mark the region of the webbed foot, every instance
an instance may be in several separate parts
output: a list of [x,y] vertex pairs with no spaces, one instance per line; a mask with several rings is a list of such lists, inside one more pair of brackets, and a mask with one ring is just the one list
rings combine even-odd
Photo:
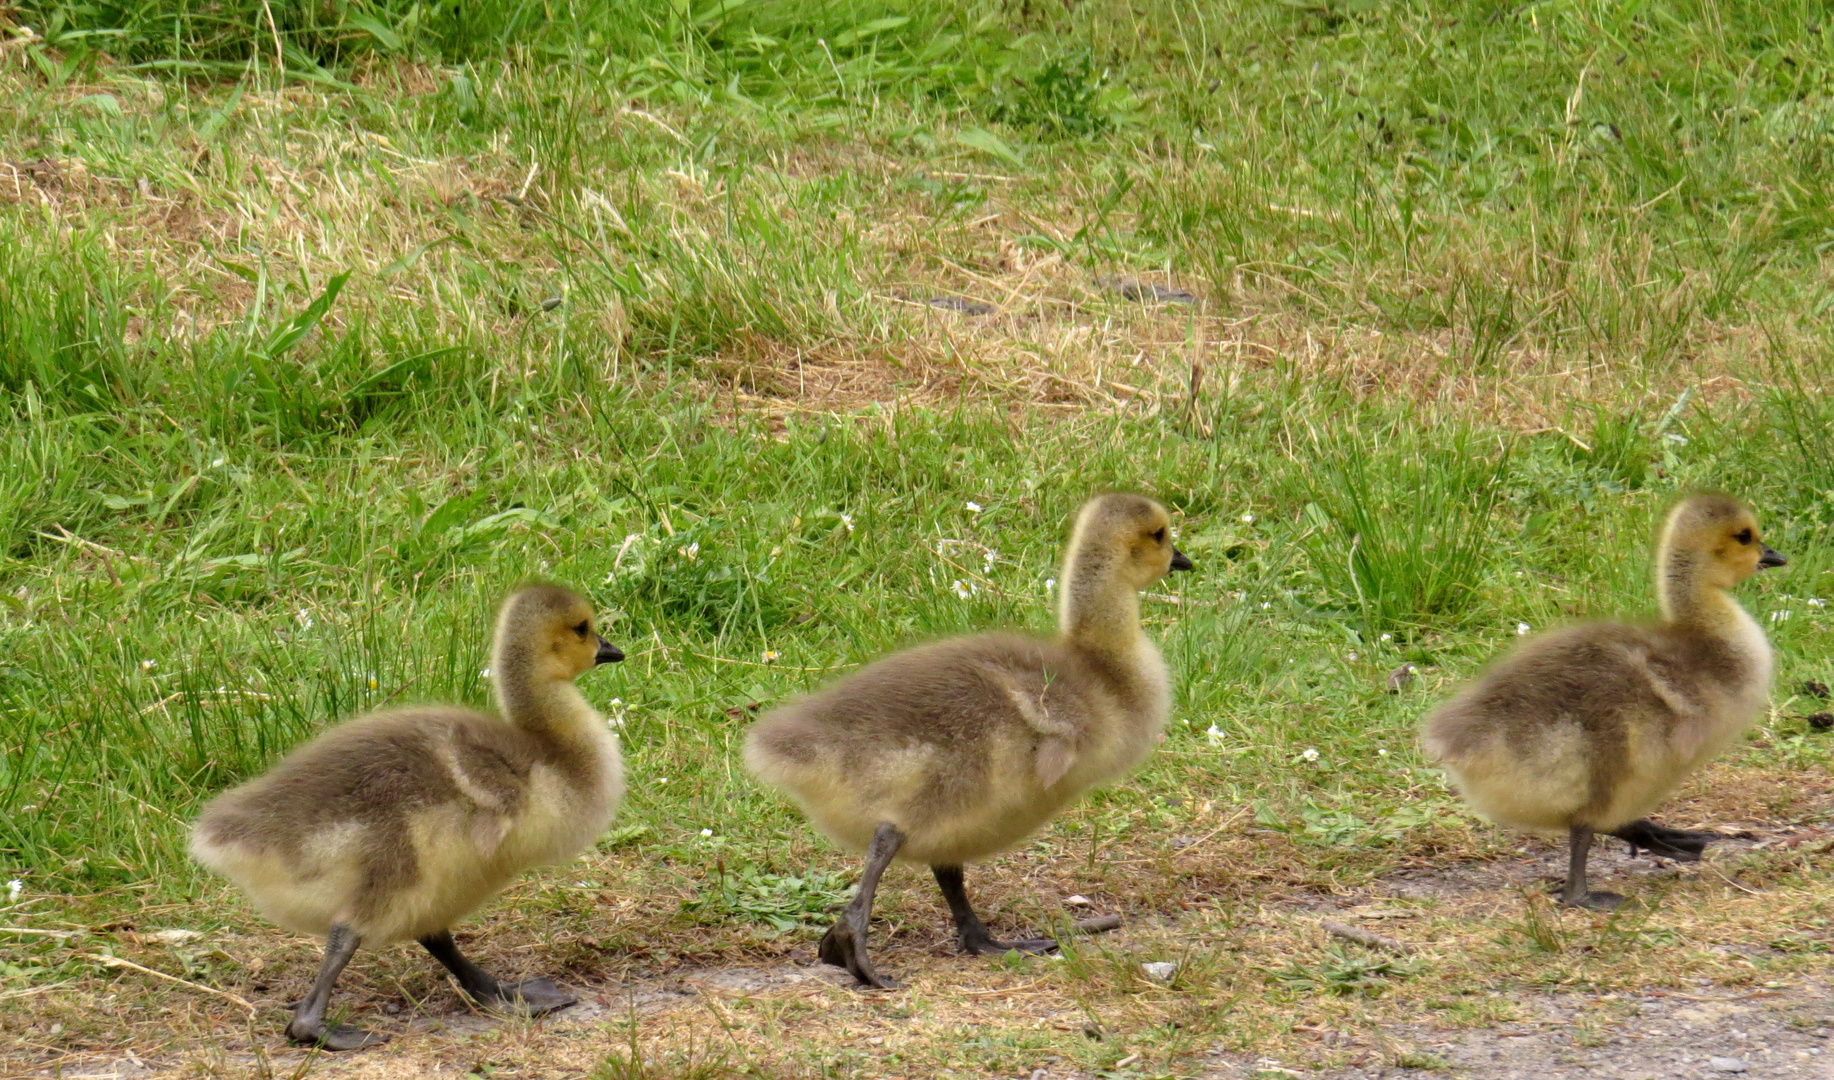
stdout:
[[868,956],[865,944],[866,934],[864,925],[855,926],[850,913],[845,913],[825,933],[819,944],[818,955],[823,962],[847,969],[863,985],[888,990],[899,989],[897,983],[878,974]]
[[387,1042],[389,1037],[348,1025],[305,1022],[296,1020],[289,1024],[286,1033],[290,1040],[298,1044],[313,1046],[330,1051],[345,1051],[361,1049]]
[[971,940],[964,936],[961,942],[964,952],[974,955],[999,956],[1013,950],[1028,954],[1041,954],[1054,951],[1059,947],[1055,939],[1047,938],[1023,939],[1010,942],[1002,942],[986,936]]
[[1625,899],[1622,895],[1606,891],[1588,891],[1576,897],[1571,896],[1562,888],[1557,890],[1561,906],[1581,908],[1591,910],[1609,912],[1614,911],[1624,903]]
[[499,993],[481,1000],[481,1004],[497,1010],[533,1016],[541,1016],[577,1003],[578,996],[561,989],[548,978],[534,978],[511,984],[500,984]]
[[1633,858],[1641,851],[1683,862],[1699,862],[1707,844],[1723,838],[1718,833],[1672,829],[1644,819],[1632,822],[1613,831],[1611,835],[1626,841],[1630,847],[1630,854]]

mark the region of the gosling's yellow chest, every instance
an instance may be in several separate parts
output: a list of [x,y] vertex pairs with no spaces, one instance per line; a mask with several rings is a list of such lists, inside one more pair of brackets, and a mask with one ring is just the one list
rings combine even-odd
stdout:
[[572,775],[548,763],[537,763],[530,771],[527,798],[521,811],[511,824],[503,842],[504,856],[522,865],[537,865],[565,860],[593,843],[609,824],[625,789],[617,737],[600,725],[580,747],[588,756],[589,768]]

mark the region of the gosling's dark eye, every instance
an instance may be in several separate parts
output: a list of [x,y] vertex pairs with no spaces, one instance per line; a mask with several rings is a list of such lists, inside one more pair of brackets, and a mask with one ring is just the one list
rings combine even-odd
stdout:
[[583,621],[572,628],[575,633],[583,639],[590,633],[590,621]]
[[1165,542],[1167,531],[1165,527],[1161,527],[1152,533],[1152,537],[1156,542],[1161,543]]
[[1734,534],[1734,539],[1742,545],[1750,545],[1753,541],[1753,534],[1751,529],[1745,528]]

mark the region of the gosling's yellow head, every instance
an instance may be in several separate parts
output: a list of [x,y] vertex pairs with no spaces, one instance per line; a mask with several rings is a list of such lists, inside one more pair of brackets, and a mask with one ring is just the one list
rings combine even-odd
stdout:
[[1172,544],[1170,515],[1159,503],[1145,497],[1128,494],[1108,494],[1089,500],[1078,514],[1075,549],[1080,560],[1098,560],[1135,589],[1145,589],[1170,572],[1194,570],[1193,562]]
[[1764,543],[1756,517],[1745,505],[1730,496],[1718,493],[1700,493],[1685,498],[1670,511],[1663,533],[1662,546],[1666,564],[1674,565],[1679,555],[1689,571],[1705,584],[1729,590],[1760,570],[1787,565],[1787,559]]
[[593,608],[583,597],[563,587],[547,584],[530,584],[517,589],[503,604],[497,626],[498,663],[526,663],[537,678],[570,681],[598,664],[622,661],[625,655],[597,633]]

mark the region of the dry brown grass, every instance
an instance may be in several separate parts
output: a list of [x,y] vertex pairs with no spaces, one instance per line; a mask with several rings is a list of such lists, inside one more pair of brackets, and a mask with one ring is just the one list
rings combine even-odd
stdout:
[[[219,1076],[316,1074],[375,1078],[477,1072],[533,1077],[583,1077],[636,1042],[653,1076],[781,1076],[1070,1075],[1126,1060],[1143,1075],[1194,1075],[1213,1063],[1269,1059],[1297,1069],[1397,1063],[1422,1050],[1418,1033],[1506,1025],[1543,993],[1597,1003],[1627,992],[1657,992],[1683,1001],[1776,997],[1781,1005],[1834,977],[1825,884],[1830,831],[1834,797],[1825,776],[1722,764],[1696,781],[1667,808],[1668,821],[1729,823],[1754,835],[1722,846],[1700,867],[1630,862],[1602,846],[1596,862],[1641,902],[1616,917],[1554,909],[1541,895],[1562,857],[1556,845],[1520,842],[1475,824],[1425,830],[1397,852],[1321,851],[1251,825],[1241,807],[1199,804],[1179,830],[1199,838],[1131,834],[1089,861],[1085,842],[1055,830],[1036,848],[976,869],[970,884],[993,926],[1009,930],[1062,926],[1072,894],[1127,916],[1122,932],[1072,942],[1070,959],[1027,959],[1011,965],[954,955],[945,911],[922,874],[902,868],[888,878],[874,932],[882,964],[907,984],[898,993],[861,992],[813,958],[815,928],[781,936],[744,923],[700,924],[680,908],[698,884],[693,873],[614,853],[520,883],[460,935],[469,951],[508,974],[553,973],[584,992],[586,1004],[547,1022],[497,1021],[466,1013],[429,960],[407,945],[359,956],[336,999],[359,1021],[395,1035],[386,1048],[343,1057],[307,1056],[278,1039],[284,1009],[314,974],[317,946],[264,927],[222,889],[191,906],[144,907],[131,920],[90,927],[35,906],[32,926],[82,930],[70,950],[118,957],[224,993],[90,964],[68,981],[1,1000],[7,1068],[31,1076],[141,1062],[159,1075]],[[1338,994],[1303,977],[1336,960],[1382,958],[1321,931],[1319,917],[1331,916],[1409,943],[1411,975],[1378,979],[1373,991]],[[224,919],[227,929],[192,942],[163,945],[154,933]],[[845,867],[833,854],[801,842],[778,861]],[[1147,976],[1138,965],[1165,959],[1180,966],[1169,987]],[[1610,1032],[1627,1019],[1598,1004],[1597,1032]],[[606,882],[595,892],[566,887],[580,873]],[[252,1017],[226,994],[254,1003]]]

